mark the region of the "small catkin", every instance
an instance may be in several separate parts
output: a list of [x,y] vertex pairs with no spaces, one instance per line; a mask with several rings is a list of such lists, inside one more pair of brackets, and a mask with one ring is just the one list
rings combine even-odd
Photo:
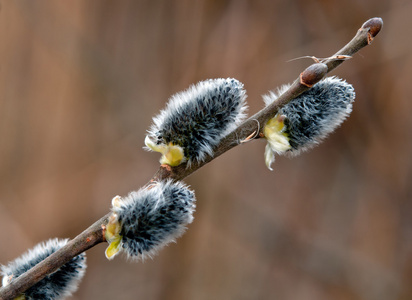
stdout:
[[187,161],[189,167],[193,162],[201,162],[208,156],[213,156],[213,149],[223,137],[239,125],[246,117],[246,93],[241,82],[232,78],[225,79],[211,79],[202,81],[186,90],[171,97],[166,107],[160,114],[153,118],[153,124],[148,132],[145,142],[148,149],[162,153],[161,163],[175,166]]
[[[265,157],[266,163],[269,169],[274,160],[274,154],[286,154],[297,155],[303,151],[310,149],[321,142],[327,135],[335,130],[348,117],[352,110],[352,104],[355,98],[354,88],[349,84],[342,80],[335,77],[329,77],[316,84],[310,89],[288,103],[280,109],[275,117],[268,121],[264,129],[264,133],[268,143],[265,152]],[[268,95],[263,96],[266,105],[268,105],[277,99],[290,86],[286,85],[281,88],[276,94],[272,92]]]
[[[71,295],[77,290],[80,281],[84,275],[86,267],[86,255],[83,253],[73,258],[55,272],[48,275],[37,283],[25,291],[23,295],[23,299],[30,300],[48,300],[63,299]],[[2,284],[5,286],[18,277],[39,263],[62,247],[67,244],[68,240],[51,239],[43,243],[38,244],[34,248],[29,250],[21,256],[8,264],[1,266],[1,273],[3,277]]]
[[[106,234],[106,238],[110,244],[111,240],[117,243],[117,249],[111,253],[106,250],[106,255],[108,259],[112,259],[121,249],[132,259],[143,259],[147,256],[151,256],[164,246],[173,241],[184,233],[186,226],[193,221],[193,213],[195,209],[195,199],[194,192],[188,189],[184,183],[168,181],[158,182],[136,192],[132,192],[127,196],[123,198],[115,197],[113,203],[113,216],[108,227],[109,229]],[[111,232],[110,228],[117,228]]]

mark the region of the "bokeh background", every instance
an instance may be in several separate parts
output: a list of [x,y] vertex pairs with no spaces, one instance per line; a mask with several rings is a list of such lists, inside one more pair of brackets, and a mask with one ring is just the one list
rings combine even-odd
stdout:
[[326,57],[333,54],[352,38],[363,22],[372,17],[383,17],[385,27],[371,44],[333,72],[354,85],[357,97],[351,117],[320,146],[293,159],[278,156],[273,172],[266,170],[263,157],[265,142],[257,141],[235,148],[192,175],[186,180],[196,192],[198,201],[194,221],[179,241],[165,248],[154,258],[141,263],[131,263],[121,256],[110,262],[103,256],[106,245],[101,244],[88,251],[88,271],[77,292],[71,299],[372,299],[412,299],[412,117],[412,39],[410,35],[412,2],[407,0],[291,1],[237,0],[125,1],[48,1],[0,0],[0,263],[5,264],[39,242],[53,237],[72,238],[109,211],[111,197],[123,195],[144,185],[157,170],[159,155],[142,150],[145,133],[152,120],[171,95],[207,78],[233,77],[243,82],[248,92],[249,113],[253,114],[263,107],[261,94],[293,80],[312,62],[308,59],[286,62],[291,59],[307,55]]

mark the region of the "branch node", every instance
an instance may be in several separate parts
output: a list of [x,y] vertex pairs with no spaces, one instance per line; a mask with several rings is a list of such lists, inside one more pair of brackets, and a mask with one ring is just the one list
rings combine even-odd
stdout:
[[338,55],[340,54],[336,55],[326,58],[319,62],[324,62],[328,60],[341,60],[343,61],[348,60],[352,58],[352,56],[346,55]]
[[311,87],[319,81],[325,76],[328,71],[328,68],[326,64],[322,63],[315,63],[310,66],[303,71],[300,75],[300,83],[305,86],[310,87]]

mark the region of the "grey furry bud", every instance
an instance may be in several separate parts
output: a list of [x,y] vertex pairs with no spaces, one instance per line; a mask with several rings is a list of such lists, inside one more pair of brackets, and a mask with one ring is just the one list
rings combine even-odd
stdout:
[[145,140],[147,149],[162,153],[161,163],[176,166],[186,161],[189,165],[194,162],[202,162],[208,155],[213,157],[213,149],[225,135],[234,129],[245,118],[246,104],[246,93],[243,89],[243,84],[235,79],[229,78],[225,79],[212,79],[200,82],[187,90],[172,96],[166,107],[161,113],[152,119],[154,123],[151,127]]
[[[335,130],[349,115],[352,110],[352,104],[355,98],[355,93],[353,87],[349,84],[342,80],[334,77],[328,77],[316,84],[310,89],[288,103],[280,109],[278,113],[273,119],[269,120],[264,129],[264,134],[268,142],[265,152],[265,160],[269,169],[274,160],[274,153],[282,154],[287,153],[294,155],[311,148],[321,142],[327,135]],[[284,86],[276,93],[271,92],[269,95],[264,95],[264,100],[267,106],[277,99],[289,86]]]
[[112,217],[107,227],[106,234],[106,240],[111,244],[106,251],[106,255],[108,259],[112,258],[121,250],[125,251],[129,257],[137,259],[154,254],[161,248],[171,242],[184,233],[187,224],[191,223],[193,219],[193,214],[195,207],[195,194],[182,183],[169,181],[158,182],[137,192],[131,192],[128,196],[123,198],[116,196],[113,200]]
[[[86,258],[84,252],[74,258],[54,272],[48,275],[37,283],[25,291],[24,295],[24,299],[29,300],[49,300],[62,299],[69,296],[76,291],[79,283],[84,275],[86,267]],[[41,243],[36,246],[5,266],[1,266],[1,274],[4,276],[2,282],[4,287],[12,281],[39,263],[62,247],[67,244],[68,240],[51,239],[44,243]]]

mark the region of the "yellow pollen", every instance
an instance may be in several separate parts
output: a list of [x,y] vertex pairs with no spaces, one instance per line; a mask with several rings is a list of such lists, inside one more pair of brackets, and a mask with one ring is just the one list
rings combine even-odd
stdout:
[[174,145],[173,143],[169,143],[168,145],[162,144],[157,144],[152,141],[149,136],[146,136],[145,141],[146,146],[152,150],[158,152],[162,154],[160,161],[161,164],[166,164],[172,166],[177,166],[184,162],[185,160],[183,148],[178,145]]
[[108,224],[106,225],[105,238],[109,245],[105,252],[107,259],[111,260],[121,249],[121,245],[122,237],[120,234],[121,229],[121,225],[119,221],[118,220],[117,214],[114,213],[110,216]]

